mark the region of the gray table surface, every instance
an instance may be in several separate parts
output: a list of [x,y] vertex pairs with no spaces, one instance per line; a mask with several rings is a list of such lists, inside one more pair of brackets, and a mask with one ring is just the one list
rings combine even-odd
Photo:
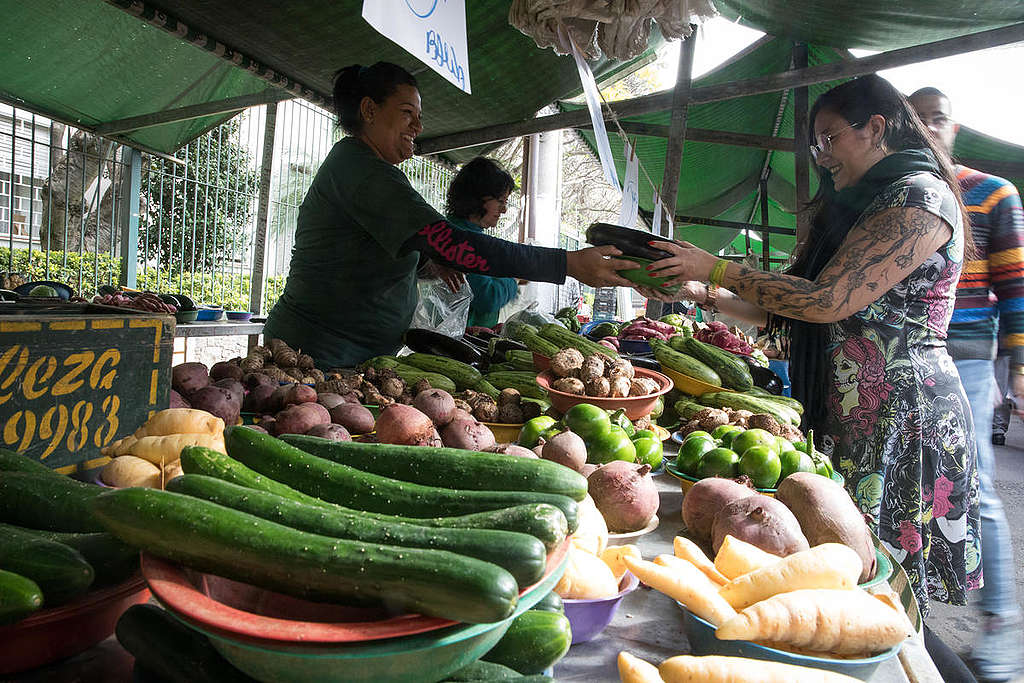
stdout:
[[265,323],[259,322],[242,322],[226,320],[220,320],[176,324],[174,337],[197,337],[251,335],[261,335]]
[[[683,629],[682,612],[670,597],[642,586],[625,597],[611,623],[593,640],[572,646],[565,658],[554,666],[554,675],[557,680],[619,681],[616,659],[619,652],[625,650],[656,665],[669,657],[689,653],[689,644]],[[673,554],[673,537],[683,534],[684,526],[681,519],[682,493],[677,480],[665,472],[654,477],[660,493],[659,524],[655,530],[633,541],[640,549],[645,559],[649,560],[659,554]],[[872,683],[943,682],[924,649],[919,637],[907,641],[900,655],[884,662],[870,679]]]

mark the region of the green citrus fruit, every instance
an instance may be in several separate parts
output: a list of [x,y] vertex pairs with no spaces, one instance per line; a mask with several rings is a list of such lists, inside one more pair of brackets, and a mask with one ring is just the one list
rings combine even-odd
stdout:
[[636,461],[636,448],[624,430],[618,427],[611,426],[608,431],[587,441],[588,456],[587,461],[594,464],[602,464],[617,460],[622,460],[632,462]]
[[678,452],[676,463],[676,467],[680,472],[695,477],[699,476],[699,467],[704,454],[716,448],[715,442],[709,438],[707,439],[699,437],[687,439],[681,446]]
[[792,443],[788,440],[781,436],[775,436],[777,448],[776,449],[780,456],[783,452],[796,450]]
[[740,458],[738,468],[740,473],[749,477],[756,488],[774,488],[779,479],[781,468],[780,458],[773,448],[765,445],[755,445],[745,450]]
[[773,452],[777,452],[777,444],[775,436],[763,429],[754,428],[745,430],[735,435],[732,440],[730,446],[736,452],[742,454],[752,447],[762,445],[770,448]]
[[779,456],[781,465],[781,469],[779,477],[780,481],[795,472],[815,472],[815,467],[814,463],[806,453],[790,448],[792,449],[782,451]]
[[684,437],[684,441],[688,440],[692,438],[703,438],[710,441],[714,441],[716,439],[710,433],[702,430],[698,430],[691,432]]
[[727,448],[719,447],[706,452],[702,457],[698,472],[699,478],[716,477],[732,478],[737,476],[739,457],[735,452]]
[[600,408],[591,404],[582,403],[571,407],[564,415],[563,420],[568,429],[587,441],[607,433],[611,427],[611,421],[607,412]]
[[663,446],[661,442],[654,438],[640,438],[632,442],[635,448],[635,457],[637,463],[648,464],[652,469],[656,469],[662,462],[663,458]]

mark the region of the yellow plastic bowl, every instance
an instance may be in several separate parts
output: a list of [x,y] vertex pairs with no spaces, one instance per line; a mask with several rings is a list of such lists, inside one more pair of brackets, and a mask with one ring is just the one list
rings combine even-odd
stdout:
[[699,396],[706,393],[726,391],[727,392],[735,392],[733,390],[710,384],[688,376],[662,366],[662,372],[672,380],[676,389],[692,396]]
[[491,431],[497,443],[515,443],[518,439],[524,423],[515,424],[509,423],[484,423]]

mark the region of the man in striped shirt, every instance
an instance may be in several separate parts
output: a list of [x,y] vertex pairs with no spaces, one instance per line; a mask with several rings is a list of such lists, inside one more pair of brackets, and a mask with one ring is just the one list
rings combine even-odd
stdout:
[[[1010,535],[1002,502],[994,488],[995,466],[991,440],[995,382],[993,366],[1000,331],[1003,345],[1010,353],[1011,392],[1024,402],[1024,215],[1018,190],[1007,180],[959,165],[955,166],[965,205],[971,216],[971,227],[977,253],[966,263],[957,290],[956,304],[948,334],[948,348],[955,362],[973,413],[981,486],[981,547],[984,586],[977,604],[985,616],[985,625],[970,654],[981,681],[1007,681],[1020,674],[1024,652],[1021,612],[1017,602]],[[936,88],[922,88],[911,95],[909,100],[937,143],[951,153],[959,126],[952,121],[950,100]]]

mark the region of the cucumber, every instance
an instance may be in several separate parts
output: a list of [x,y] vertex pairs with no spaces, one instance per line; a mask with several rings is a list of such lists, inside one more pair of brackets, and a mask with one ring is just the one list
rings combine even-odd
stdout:
[[199,570],[305,599],[334,602],[356,599],[385,601],[399,609],[470,623],[488,623],[505,619],[514,612],[519,588],[511,574],[497,565],[446,551],[407,548],[331,538],[301,531],[201,499],[156,489],[128,488],[107,492],[93,500],[94,513],[117,537],[143,550]]
[[500,395],[500,391],[491,383],[486,378],[482,378],[471,387],[471,388],[476,391],[484,394],[496,400]]
[[550,461],[476,452],[451,448],[434,448],[426,449],[422,447],[333,441],[317,437],[289,434],[281,437],[283,441],[316,456],[378,475],[425,485],[448,488],[456,483],[461,489],[533,491],[565,495],[577,501],[583,500],[587,493],[587,479],[570,469]]
[[44,464],[40,462],[6,449],[0,448],[0,472],[27,472],[55,476],[64,476],[57,473]]
[[131,577],[139,568],[139,551],[107,532],[78,533],[68,532],[58,532],[17,527],[22,531],[42,539],[61,543],[79,552],[92,567],[94,571],[93,587],[117,584]]
[[700,396],[699,400],[702,405],[717,408],[724,408],[728,407],[738,410],[748,410],[754,413],[765,413],[770,415],[780,422],[798,425],[800,421],[799,415],[787,406],[760,398],[741,393],[729,392],[709,392]]
[[514,619],[508,630],[495,646],[482,657],[483,660],[504,665],[526,675],[539,674],[559,661],[569,650],[572,638],[571,627],[567,618],[562,613],[530,609],[524,612]]
[[479,660],[451,674],[446,678],[444,683],[455,683],[491,681],[515,681],[522,678],[521,674],[510,668],[499,664]]
[[543,576],[546,560],[545,546],[537,539],[527,534],[507,531],[457,528],[439,529],[402,523],[384,522],[365,517],[354,511],[328,510],[291,500],[269,493],[254,490],[202,475],[184,475],[167,483],[167,490],[203,499],[297,529],[330,537],[408,547],[446,550],[495,564],[509,571],[521,586],[531,585]]
[[549,550],[561,544],[568,533],[568,525],[565,517],[559,508],[543,503],[529,504],[461,516],[414,519],[344,508],[308,495],[261,475],[226,455],[203,447],[187,447],[181,452],[182,469],[189,474],[203,474],[255,490],[269,492],[291,500],[372,518],[381,521],[413,524],[432,527],[494,529],[526,533],[538,538]]
[[529,351],[510,350],[505,353],[505,360],[513,366],[515,370],[536,373],[533,358],[533,353]]
[[708,408],[708,406],[702,405],[691,400],[685,399],[677,401],[674,405],[674,409],[681,420],[686,421],[690,420],[699,412]]
[[550,323],[541,327],[539,333],[541,337],[562,348],[576,348],[585,356],[601,353],[614,358],[620,357],[615,351],[570,331],[560,324],[556,323]]
[[150,604],[135,604],[124,611],[116,623],[115,634],[122,647],[135,657],[136,665],[141,665],[158,676],[159,680],[171,683],[250,683],[254,681],[228,663],[203,634],[187,626],[156,605]]
[[532,609],[537,610],[564,613],[564,604],[562,598],[554,591],[552,591],[538,601]]
[[10,624],[21,620],[39,609],[43,603],[43,594],[37,583],[20,574],[0,569],[0,625]]
[[523,344],[532,352],[548,358],[552,357],[556,353],[560,350],[559,346],[540,336],[535,328],[530,325],[516,321],[505,323],[511,338]]
[[697,359],[710,367],[718,374],[722,381],[722,386],[739,391],[746,391],[754,386],[750,371],[746,363],[737,356],[714,345],[702,342],[693,337],[680,337],[675,338],[680,340],[677,344],[682,347],[681,351]]
[[409,387],[413,387],[416,383],[422,379],[426,379],[432,388],[440,389],[450,393],[455,393],[457,389],[455,383],[449,378],[441,374],[433,372],[428,372],[415,367],[400,364],[393,368],[397,376],[403,380]]
[[104,491],[103,487],[78,481],[57,473],[13,472],[0,472],[0,521],[26,527],[69,532],[87,532],[104,531],[103,527],[91,515],[89,501]]
[[655,358],[663,367],[716,387],[722,387],[722,381],[719,375],[710,367],[693,357],[679,352],[672,348],[662,340],[651,339],[650,342]]
[[276,438],[246,428],[228,427],[225,431],[225,444],[230,455],[258,472],[320,499],[357,509],[373,512],[395,513],[414,518],[458,515],[497,509],[520,504],[543,502],[558,506],[566,517],[571,533],[577,526],[577,503],[569,497],[556,494],[514,491],[482,491],[441,488],[401,481],[365,472],[309,454]]
[[92,583],[94,576],[93,569],[81,554],[64,544],[40,538],[15,526],[0,523],[0,569],[19,574],[35,582],[42,592],[45,606],[52,607],[86,592]]
[[512,388],[517,390],[522,396],[542,400],[546,400],[548,396],[546,391],[536,383],[537,371],[511,371],[489,372],[485,378],[498,389]]
[[471,389],[482,379],[481,373],[475,368],[467,364],[454,359],[423,353],[413,353],[400,358],[401,363],[415,367],[425,371],[432,372],[443,375],[453,380],[458,390]]
[[[766,396],[757,395],[759,398],[763,398],[787,406],[799,414],[802,415],[804,411],[804,407],[798,400],[785,396],[770,394]],[[747,393],[752,393],[748,391]]]
[[400,362],[398,358],[393,356],[376,356],[364,362],[360,367],[372,367],[375,369],[393,369],[400,365]]

